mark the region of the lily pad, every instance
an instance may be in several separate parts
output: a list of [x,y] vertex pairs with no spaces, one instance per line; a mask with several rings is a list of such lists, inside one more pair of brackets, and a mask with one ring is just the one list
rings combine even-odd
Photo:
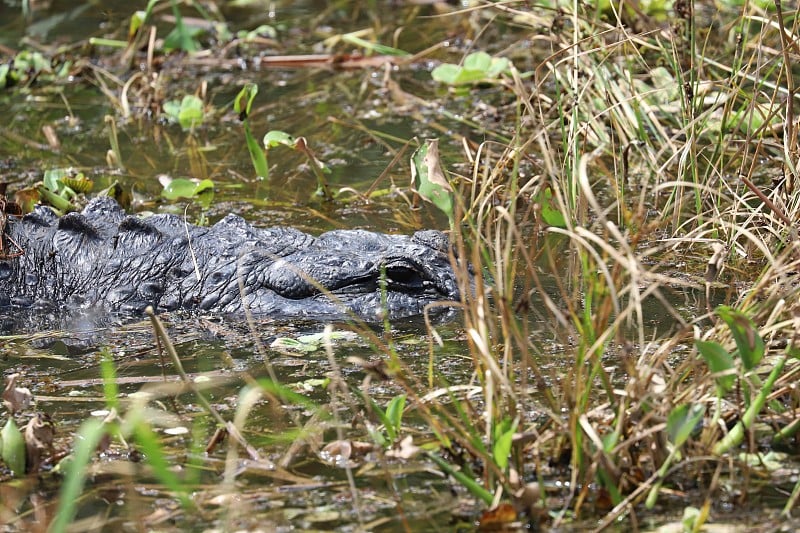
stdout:
[[483,51],[470,54],[465,59],[462,65],[451,64],[447,63],[436,67],[431,73],[434,80],[450,85],[466,85],[496,81],[502,73],[506,72],[510,69],[511,63],[507,58],[495,58]]

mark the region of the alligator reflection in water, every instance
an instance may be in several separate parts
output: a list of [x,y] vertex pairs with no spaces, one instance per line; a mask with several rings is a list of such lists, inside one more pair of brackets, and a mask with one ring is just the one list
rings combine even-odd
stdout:
[[158,310],[195,309],[203,312],[229,314],[242,313],[245,307],[262,316],[329,318],[345,318],[351,313],[371,322],[384,316],[403,317],[422,313],[426,305],[434,301],[459,300],[458,284],[448,256],[448,239],[439,231],[421,231],[411,236],[388,235],[359,230],[336,230],[314,237],[291,228],[279,227],[261,229],[253,227],[237,216],[229,215],[212,227],[191,226],[175,215],[155,215],[145,219],[126,214],[113,199],[103,197],[92,200],[82,213],[71,213],[59,218],[43,206],[20,220],[8,219],[6,232],[26,252],[20,257],[0,259],[0,308],[35,309],[45,312],[99,310],[104,314],[128,316],[141,314],[148,305]]

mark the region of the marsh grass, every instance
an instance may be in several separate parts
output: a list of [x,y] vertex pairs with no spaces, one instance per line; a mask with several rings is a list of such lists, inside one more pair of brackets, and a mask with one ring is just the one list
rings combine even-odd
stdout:
[[[798,159],[792,74],[787,65],[786,15],[767,17],[746,7],[740,15],[733,63],[726,66],[713,56],[710,30],[701,44],[694,10],[682,3],[677,22],[632,33],[626,25],[610,25],[578,11],[567,15],[569,27],[551,34],[552,55],[536,68],[533,87],[514,74],[507,81],[518,100],[517,134],[499,156],[491,156],[488,142],[470,157],[476,171],[464,180],[463,222],[454,233],[456,256],[480,266],[473,277],[462,271],[464,326],[475,379],[482,392],[476,400],[449,395],[450,402],[416,407],[432,426],[443,450],[463,449],[483,466],[465,481],[463,466],[457,479],[479,500],[510,501],[534,523],[549,513],[554,527],[587,516],[600,517],[599,529],[626,514],[634,527],[643,502],[651,509],[670,485],[697,484],[678,506],[698,507],[691,530],[716,517],[715,501],[728,489],[743,495],[759,489],[739,477],[747,457],[762,457],[772,441],[796,430],[797,316],[797,201],[793,193]],[[694,350],[694,340],[712,340],[730,353],[731,368],[714,374]],[[544,227],[536,216],[545,186],[563,215],[564,227]],[[540,147],[542,174],[521,184],[520,155]],[[743,288],[727,300],[736,310],[714,312],[709,297],[727,282]],[[671,328],[653,328],[646,312],[657,299],[674,322]],[[699,295],[694,310],[676,309],[669,294],[676,289]],[[567,371],[561,376],[542,371],[539,362],[554,357],[565,360]],[[765,339],[764,364],[748,363],[753,343]],[[556,478],[570,488],[555,495],[541,489]],[[560,339],[561,354],[547,353],[542,338]],[[548,236],[560,235],[567,251],[548,250]],[[499,11],[524,21],[531,14],[504,5]],[[505,450],[501,428],[513,427],[512,448]],[[736,387],[719,390],[719,377],[734,376]],[[562,472],[547,469],[566,454],[570,457]],[[545,289],[544,275],[555,280],[556,291]],[[436,375],[430,382],[457,390]],[[776,171],[758,168],[767,157]],[[686,262],[668,259],[677,255],[697,258]],[[783,508],[788,514],[796,495]],[[455,476],[453,464],[444,470]]]
[[[172,474],[142,405],[123,413],[118,437],[134,436],[166,489],[189,509],[217,496],[229,507],[222,523],[231,529],[244,505],[236,499],[244,490],[236,484],[241,451],[285,482],[302,482],[287,469],[305,450],[320,451],[327,430],[335,430],[337,443],[357,437],[370,442],[370,460],[385,478],[402,526],[412,528],[393,478],[397,461],[413,459],[440,470],[484,509],[512,505],[511,520],[556,527],[574,525],[604,528],[622,519],[633,529],[656,504],[663,504],[659,521],[695,506],[691,530],[724,517],[717,502],[744,501],[761,487],[750,479],[769,476],[765,452],[793,447],[799,427],[797,381],[800,246],[793,223],[800,217],[797,189],[798,147],[794,86],[789,57],[796,44],[798,14],[761,12],[747,5],[737,14],[696,13],[688,2],[675,3],[676,18],[668,25],[645,17],[614,23],[616,14],[566,8],[558,12],[506,3],[469,9],[470,26],[484,28],[487,20],[512,24],[551,48],[545,59],[524,67],[526,55],[502,79],[502,88],[514,98],[508,128],[463,155],[473,171],[458,176],[452,258],[459,275],[468,378],[454,383],[437,365],[438,328],[430,321],[428,373],[415,372],[400,354],[391,329],[357,328],[383,361],[381,365],[352,359],[345,362],[364,371],[362,383],[353,384],[326,342],[332,378],[321,407],[279,385],[274,372],[268,380],[247,380],[232,421],[224,419],[183,376],[211,424],[235,437],[229,441],[220,486],[196,492],[193,504],[185,500],[196,481]],[[291,446],[275,464],[260,456],[242,434],[257,402],[264,397],[273,408],[301,406],[313,415],[292,418]],[[68,472],[53,530],[62,530],[73,517],[84,471],[76,466]],[[352,513],[349,521],[369,530],[359,493],[359,473],[341,452]],[[85,444],[75,447],[73,465],[87,465],[101,429],[92,421],[81,431]],[[774,481],[794,490],[781,506],[788,519],[800,490],[784,475]],[[394,398],[375,398],[372,384],[391,381]],[[715,368],[697,350],[711,345],[722,364]],[[543,224],[544,209],[558,210],[560,224]],[[652,324],[653,301],[671,323]],[[401,442],[410,435],[418,452],[404,451]],[[729,44],[714,41],[714,32],[728,32]],[[115,392],[105,391],[113,410]],[[127,111],[126,88],[119,101]],[[761,341],[764,353],[751,359]],[[731,307],[714,310],[720,299]],[[675,294],[689,295],[679,306]],[[127,88],[144,78],[133,75]]]

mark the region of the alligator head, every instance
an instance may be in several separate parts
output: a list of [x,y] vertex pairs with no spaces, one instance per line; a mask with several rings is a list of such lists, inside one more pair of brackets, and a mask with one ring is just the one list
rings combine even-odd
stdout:
[[286,317],[343,318],[353,315],[370,321],[419,314],[432,302],[459,299],[458,283],[449,259],[447,236],[437,231],[420,231],[412,236],[383,234],[360,230],[336,230],[314,237],[288,227],[255,228],[236,215],[229,215],[212,227],[192,226],[175,215],[156,215],[145,219],[128,215],[111,199],[99,198],[92,201],[82,213],[72,213],[59,218],[41,206],[21,220],[8,220],[9,235],[26,253],[19,257],[0,259],[0,306],[39,306],[103,310],[112,314],[141,314],[148,305],[157,310],[197,309],[207,313],[237,314],[249,310],[255,314]]
[[393,236],[358,230],[340,230],[326,233],[315,239],[308,245],[281,257],[259,248],[248,250],[238,257],[233,274],[241,290],[239,301],[223,302],[225,291],[209,284],[200,308],[222,307],[224,311],[235,312],[244,307],[255,313],[269,315],[342,316],[348,313],[371,320],[376,320],[387,314],[392,317],[408,316],[422,313],[426,305],[439,300],[457,300],[459,296],[456,280],[446,252],[446,238],[439,232],[419,232],[411,236]]

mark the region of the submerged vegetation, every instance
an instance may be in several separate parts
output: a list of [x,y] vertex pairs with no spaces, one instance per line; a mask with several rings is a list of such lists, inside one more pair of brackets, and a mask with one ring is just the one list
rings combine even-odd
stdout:
[[[10,529],[67,530],[136,523],[154,527],[243,529],[280,527],[420,530],[424,528],[639,528],[675,523],[686,532],[732,522],[793,529],[797,524],[800,294],[797,89],[798,11],[787,2],[476,2],[465,7],[409,2],[390,14],[370,3],[330,2],[304,14],[320,34],[242,2],[151,1],[90,40],[51,45],[25,38],[18,51],[2,40],[0,106],[24,105],[23,99],[50,98],[63,118],[28,128],[32,135],[0,131],[2,181],[13,183],[0,207],[46,201],[67,211],[91,188],[147,205],[158,199],[197,198],[198,218],[213,217],[216,201],[269,207],[262,213],[312,212],[326,225],[340,213],[379,205],[393,230],[448,222],[463,297],[455,323],[442,324],[425,317],[425,341],[394,324],[352,324],[273,332],[269,347],[257,317],[247,317],[246,365],[221,347],[212,370],[181,354],[199,340],[173,345],[174,333],[151,315],[161,376],[137,375],[130,346],[90,351],[79,370],[89,378],[60,385],[25,362],[38,334],[9,335],[0,353],[7,382],[0,435],[0,518]],[[103,102],[97,125],[83,128],[69,103],[88,85]],[[65,135],[72,129],[97,135],[105,147],[100,157],[86,158]],[[349,158],[365,167],[368,152],[380,161],[378,176],[349,181],[339,160]],[[83,391],[77,381],[95,389],[91,413],[82,413],[61,390]],[[322,72],[318,79],[282,77],[273,69]],[[294,106],[312,111],[280,122],[280,110]],[[294,101],[281,92],[286,85],[303,94]],[[233,22],[236,9],[245,9],[245,22]],[[41,173],[17,171],[41,163]]]

